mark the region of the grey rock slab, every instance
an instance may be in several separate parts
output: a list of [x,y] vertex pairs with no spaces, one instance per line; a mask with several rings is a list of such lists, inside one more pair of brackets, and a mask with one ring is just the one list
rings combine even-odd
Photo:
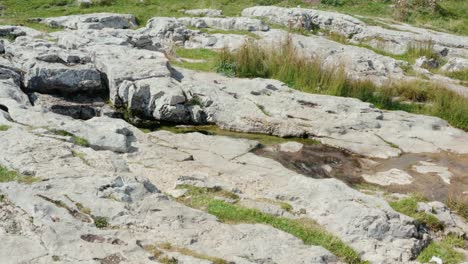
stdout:
[[68,49],[76,50],[85,48],[88,46],[99,45],[103,45],[132,46],[129,40],[133,36],[135,32],[131,30],[105,28],[100,30],[66,30],[50,33],[50,36],[57,39],[57,44],[61,47]]
[[468,69],[468,59],[460,58],[450,58],[447,62],[447,63],[442,66],[441,69],[443,71],[449,72],[453,72],[460,71]]
[[134,16],[129,14],[101,13],[93,13],[95,14],[72,15],[68,16],[54,17],[40,19],[40,22],[47,25],[51,27],[61,27],[75,30],[78,29],[93,29],[97,30],[105,28],[127,29],[136,27],[137,25],[136,20]]
[[413,178],[411,175],[404,171],[397,169],[394,168],[387,171],[379,172],[372,175],[366,174],[362,175],[363,178],[368,182],[373,183],[378,185],[387,186],[395,184],[398,185],[403,185],[410,184],[413,182]]
[[468,153],[468,137],[466,132],[451,127],[444,121],[438,118],[412,114],[400,111],[385,111],[377,109],[372,105],[355,99],[303,93],[291,89],[281,82],[275,80],[227,78],[213,73],[202,73],[179,69],[183,77],[181,82],[187,94],[197,95],[204,102],[210,102],[201,106],[207,117],[207,122],[214,123],[223,128],[235,131],[261,133],[281,136],[302,137],[307,136],[316,138],[324,143],[350,150],[367,156],[385,158],[397,156],[403,151],[412,153],[450,151],[457,153]]
[[203,16],[210,17],[223,16],[223,11],[218,9],[192,9],[188,10],[184,10],[183,13],[187,15],[196,16]]
[[109,88],[109,99],[113,104],[118,106],[122,104],[122,101],[119,97],[119,93],[122,94],[121,89],[127,89],[136,81],[154,78],[168,77],[172,75],[168,65],[168,60],[163,53],[152,51],[142,50],[121,46],[97,45],[89,47],[89,51],[93,54],[94,62],[97,69],[105,75]]
[[104,91],[105,89],[101,82],[101,73],[92,65],[77,65],[69,66],[57,63],[37,62],[25,75],[25,84],[29,91],[44,93],[55,93],[57,92],[69,94],[79,92],[95,92]]
[[117,152],[127,152],[132,151],[132,144],[136,133],[140,133],[137,129],[120,119],[114,119],[106,117],[96,117],[86,121],[74,119],[70,117],[57,114],[50,112],[44,112],[40,109],[31,109],[27,110],[19,108],[14,108],[9,110],[11,118],[17,122],[33,127],[44,127],[50,130],[63,130],[76,136],[86,139],[91,147],[98,150],[109,150]]
[[[53,160],[47,164],[48,170],[37,169],[42,163],[30,163],[36,170],[36,177],[49,179],[32,185],[13,183],[0,183],[0,193],[4,194],[21,212],[27,216],[38,229],[31,234],[25,234],[14,240],[15,246],[24,239],[30,239],[32,235],[39,235],[44,248],[36,247],[36,250],[24,255],[25,260],[30,261],[36,251],[48,256],[56,255],[65,263],[82,262],[90,262],[97,259],[104,259],[117,254],[131,263],[147,263],[150,254],[142,249],[140,245],[154,245],[168,242],[175,246],[188,248],[199,253],[228,260],[240,260],[239,263],[251,263],[247,260],[241,261],[245,257],[256,259],[270,259],[275,262],[282,263],[292,259],[295,263],[337,263],[336,257],[320,247],[304,245],[300,240],[288,234],[265,225],[231,225],[220,223],[215,217],[200,211],[188,208],[159,193],[158,189],[146,179],[135,174],[123,174],[111,171],[104,167],[91,167],[79,163],[80,159],[58,154],[60,149],[68,148],[67,143],[48,144],[49,151],[41,158]],[[36,151],[40,153],[46,145],[38,145],[39,141],[48,141],[49,139],[30,134],[25,130],[20,130],[23,135],[27,133],[33,140],[28,143],[39,148],[26,155],[19,146],[8,149],[8,153],[0,153],[0,162],[5,165],[3,158],[16,152],[21,156],[32,158]],[[112,228],[97,229],[94,225],[90,215],[106,217]],[[3,248],[13,250],[8,242]],[[94,149],[86,154],[95,157]],[[23,169],[26,163],[21,163],[19,170]],[[262,250],[258,250],[258,244],[263,245]],[[83,206],[87,209],[80,211],[79,206]],[[5,141],[1,140],[0,145],[4,147]],[[0,255],[2,259],[8,256]]]
[[433,41],[435,51],[440,52],[448,48],[448,57],[468,57],[468,44],[467,37],[450,34],[416,27],[405,24],[396,24],[386,23],[391,29],[378,26],[373,26],[367,25],[357,18],[351,16],[338,13],[312,9],[298,8],[287,8],[267,6],[255,6],[243,10],[242,16],[251,17],[263,17],[267,18],[274,23],[289,27],[308,29],[320,28],[334,32],[350,38],[356,43],[365,43],[379,49],[396,54],[402,54],[412,45],[416,42],[424,42]]
[[225,30],[235,30],[258,31],[268,31],[269,27],[260,20],[251,18],[241,17],[236,17],[218,18],[208,17],[192,18],[188,17],[186,18],[178,18],[177,20],[186,26],[189,26],[199,28],[213,28]]
[[28,27],[20,26],[3,25],[1,26],[0,27],[0,36],[5,37],[9,37],[16,38],[22,36],[40,37],[40,36],[44,35],[44,33],[40,31],[29,28]]
[[230,50],[235,50],[242,46],[249,37],[245,35],[231,34],[201,34],[192,36],[189,40],[184,42],[184,47],[192,49],[197,48],[220,49],[227,48]]
[[26,36],[18,38],[15,42],[8,45],[6,51],[12,58],[14,65],[24,71],[23,81],[26,88],[29,92],[55,93],[96,92],[104,92],[105,88],[101,80],[101,74],[91,62],[91,58],[86,52],[80,51],[72,51],[59,47],[56,43],[43,39],[32,38]]
[[364,23],[358,19],[351,16],[338,13],[331,12],[312,9],[296,8],[286,8],[270,6],[256,6],[254,7],[247,8],[242,11],[242,16],[249,17],[263,17],[268,18],[270,22],[282,25],[288,27],[304,29],[322,28],[336,32],[346,36],[356,34],[362,31]]
[[0,104],[8,108],[9,104],[21,105],[27,107],[31,106],[29,99],[25,93],[20,88],[22,77],[21,70],[13,66],[11,62],[3,58],[0,61]]
[[[200,134],[172,134],[168,132],[159,131],[148,134],[150,138],[155,137],[154,142],[162,141],[175,147],[180,151],[187,152],[193,156],[193,160],[181,163],[177,169],[169,169],[168,161],[163,157],[164,162],[143,161],[143,166],[131,166],[131,169],[154,180],[161,179],[163,189],[174,187],[169,183],[180,182],[183,175],[186,179],[181,183],[210,187],[214,181],[227,190],[239,190],[243,198],[255,199],[261,197],[287,202],[297,209],[302,208],[307,212],[303,217],[308,217],[317,221],[327,230],[336,235],[363,254],[364,258],[376,263],[395,263],[408,261],[412,257],[413,251],[418,251],[425,242],[410,218],[400,215],[392,210],[385,201],[359,193],[335,179],[319,180],[296,174],[284,168],[277,162],[246,152],[247,148],[239,152],[238,156],[234,158],[218,155],[226,146],[238,143],[245,144],[246,140],[208,136]],[[136,161],[138,156],[129,157],[129,162]],[[150,176],[157,171],[161,172],[158,177]],[[147,147],[141,146],[140,150],[144,153]],[[204,144],[190,144],[193,142],[204,142]],[[225,144],[218,144],[219,140],[224,140]]]
[[357,34],[353,36],[352,41],[365,43],[376,48],[381,49],[394,54],[402,54],[407,51],[410,46],[419,43],[417,42],[423,43],[432,42],[434,51],[443,53],[446,48],[448,57],[461,57],[468,58],[468,37],[461,36],[414,27],[409,25],[404,25],[390,24],[390,26],[396,28],[397,30],[388,29],[376,26],[366,26],[366,28]]

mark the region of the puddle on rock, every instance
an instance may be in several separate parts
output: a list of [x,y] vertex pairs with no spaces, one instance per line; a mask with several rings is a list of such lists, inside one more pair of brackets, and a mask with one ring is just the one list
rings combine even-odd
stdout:
[[[189,133],[196,132],[208,135],[214,135],[248,139],[259,141],[262,146],[252,151],[257,155],[273,159],[290,169],[305,176],[319,179],[330,178],[335,178],[352,186],[366,182],[361,175],[374,175],[394,169],[404,171],[412,177],[412,182],[406,185],[392,184],[378,187],[392,193],[422,193],[429,199],[445,202],[450,195],[455,195],[461,197],[464,203],[468,204],[468,154],[461,155],[444,152],[424,154],[404,154],[399,157],[388,159],[368,159],[356,154],[347,151],[322,144],[313,139],[291,138],[282,138],[268,135],[251,133],[243,133],[224,130],[214,125],[205,125],[203,126],[159,126],[154,129],[143,131],[148,132],[155,130],[165,130],[175,133]],[[423,165],[428,162],[438,167],[447,168],[451,175],[449,184],[435,172],[420,173],[415,170],[414,166]],[[281,143],[296,142],[303,144],[301,150],[289,152],[281,150]]]
[[[306,176],[319,179],[332,177],[340,180],[350,185],[354,185],[367,182],[362,177],[363,174],[374,175],[378,173],[396,169],[406,172],[412,177],[412,182],[406,185],[392,184],[385,186],[379,186],[379,188],[392,193],[420,193],[425,195],[428,199],[445,202],[450,195],[461,196],[464,203],[468,204],[468,155],[460,155],[448,153],[420,154],[403,154],[402,156],[386,160],[382,159],[367,159],[357,155],[332,147],[320,144],[304,145],[302,149],[296,152],[281,151],[279,145],[264,147],[254,150],[255,154],[273,159],[279,162],[284,166],[296,172]],[[452,176],[450,178],[450,184],[447,184],[441,176],[434,172],[424,173],[417,172],[413,166],[425,165],[429,163],[438,168],[440,167],[447,170]]]
[[336,178],[347,183],[352,185],[362,183],[361,172],[361,167],[359,161],[359,156],[347,152],[342,150],[321,144],[316,144],[314,145],[304,145],[300,151],[296,152],[290,152],[280,151],[278,147],[265,147],[254,150],[254,153],[261,156],[273,159],[279,162],[284,166],[294,171],[309,177],[320,179],[327,178]]
[[[408,153],[388,160],[374,159],[378,164],[370,167],[363,166],[363,169],[367,174],[387,171],[394,168],[405,171],[413,177],[413,183],[406,185],[397,185],[395,184],[383,187],[390,192],[405,193],[423,193],[428,199],[445,202],[450,195],[462,196],[464,202],[468,204],[468,155],[463,155],[444,152],[439,153],[432,153],[414,154]],[[447,168],[452,175],[450,178],[450,184],[447,184],[439,174],[434,172],[424,173],[417,172],[414,166],[420,166],[426,163],[429,163],[439,167]]]

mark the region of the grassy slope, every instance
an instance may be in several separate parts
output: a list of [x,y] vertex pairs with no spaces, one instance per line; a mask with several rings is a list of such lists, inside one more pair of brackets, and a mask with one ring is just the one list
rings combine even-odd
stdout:
[[5,24],[22,24],[42,29],[39,25],[27,22],[27,19],[37,17],[47,17],[86,13],[103,12],[110,12],[134,14],[137,18],[140,24],[145,24],[149,18],[157,16],[182,16],[179,10],[183,9],[210,8],[222,9],[227,16],[234,16],[239,15],[244,8],[256,5],[273,3],[283,6],[295,6],[302,1],[298,0],[275,1],[265,0],[204,0],[200,1],[178,0],[145,0],[142,4],[137,0],[113,0],[113,5],[98,5],[87,8],[81,8],[74,4],[74,0],[2,0],[3,4],[6,8],[4,15],[1,19],[0,23]]
[[[142,3],[138,0],[111,0],[113,4],[105,6],[95,6],[88,8],[81,8],[74,4],[74,0],[2,0],[2,4],[6,9],[0,23],[5,24],[22,24],[31,26],[41,29],[46,29],[39,25],[27,22],[27,18],[68,15],[81,13],[104,12],[130,13],[136,15],[139,22],[143,24],[150,18],[156,16],[181,16],[180,9],[206,8],[222,9],[227,16],[236,16],[246,7],[257,5],[273,5],[294,7],[299,5],[304,8],[312,6],[301,0],[205,0],[198,1],[180,0],[146,0]],[[408,18],[407,22],[421,26],[425,26],[438,30],[443,30],[463,35],[468,35],[468,4],[463,0],[440,0],[440,5],[444,10],[443,15],[434,15],[423,12],[415,12]],[[335,6],[320,4],[311,5],[320,9],[337,11],[353,15],[376,16],[388,18],[392,18],[392,9],[388,0],[341,0],[344,4],[340,6]]]
[[[426,12],[423,10],[419,12],[413,12],[405,22],[418,26],[425,27],[440,31],[445,31],[461,35],[468,35],[468,3],[464,0],[440,0],[439,4],[442,10],[439,14],[433,14]],[[393,18],[392,1],[386,0],[342,0],[343,5],[334,6],[330,5],[318,4],[313,7],[326,10],[331,10],[352,15],[359,15],[372,17]]]

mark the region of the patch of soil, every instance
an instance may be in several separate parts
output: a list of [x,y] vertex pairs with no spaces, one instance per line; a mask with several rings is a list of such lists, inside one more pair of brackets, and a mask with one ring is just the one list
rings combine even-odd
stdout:
[[[461,155],[443,152],[439,153],[421,154],[404,154],[399,157],[388,159],[368,159],[372,162],[364,162],[365,159],[361,156],[353,154],[343,150],[321,144],[305,145],[299,152],[286,152],[280,151],[277,145],[258,148],[253,151],[257,155],[273,159],[281,163],[283,166],[303,175],[317,179],[331,178],[335,178],[344,182],[351,186],[366,182],[360,175],[367,174],[373,175],[379,172],[387,171],[394,168],[405,171],[413,177],[413,183],[404,185],[395,184],[387,186],[379,186],[380,189],[393,193],[417,193],[424,194],[428,199],[444,202],[451,196],[457,197],[468,204],[468,155]],[[441,177],[435,173],[419,173],[412,167],[419,165],[421,161],[433,163],[438,166],[445,167],[453,174],[449,184],[443,181]]]
[[[362,168],[367,174],[374,173],[381,171],[386,171],[393,168],[403,170],[410,174],[413,178],[413,183],[408,185],[392,185],[385,187],[386,191],[401,193],[419,193],[423,194],[429,199],[444,202],[451,196],[456,196],[461,197],[468,203],[468,155],[464,155],[442,152],[440,153],[404,154],[399,157],[386,160],[375,159],[377,165],[372,167]],[[429,162],[442,167],[446,167],[453,175],[449,184],[445,183],[440,176],[435,173],[426,173],[424,174],[416,172],[412,167],[419,165],[421,161],[425,162]]]

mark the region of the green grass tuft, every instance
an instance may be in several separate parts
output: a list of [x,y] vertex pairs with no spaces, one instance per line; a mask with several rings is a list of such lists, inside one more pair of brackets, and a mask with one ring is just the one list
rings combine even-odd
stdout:
[[293,235],[302,240],[305,244],[321,246],[327,249],[340,258],[348,263],[366,263],[361,261],[358,253],[334,236],[330,234],[317,224],[309,219],[291,219],[275,216],[261,212],[255,209],[248,208],[216,199],[217,196],[225,197],[229,193],[220,189],[215,190],[195,187],[191,186],[180,186],[188,189],[187,193],[177,201],[191,207],[206,210],[207,212],[216,216],[223,222],[234,224],[242,223],[265,224]]
[[[176,56],[168,56],[172,57],[171,62],[172,65],[193,70],[202,71],[213,71],[216,65],[217,52],[209,49],[193,49],[177,48],[173,51]],[[184,61],[183,59],[196,60],[195,62],[188,61]],[[176,59],[173,57],[178,57],[182,59],[182,61]]]
[[438,257],[442,259],[444,264],[457,264],[463,262],[463,254],[454,250],[454,247],[464,247],[464,242],[463,238],[457,237],[452,235],[446,237],[440,242],[433,241],[429,246],[422,251],[418,257],[417,260],[422,263],[426,263],[430,261],[430,259],[434,256]]
[[17,181],[18,182],[24,184],[31,184],[36,182],[40,180],[39,179],[31,176],[26,176],[22,175],[15,171],[10,170],[4,167],[0,166],[0,183],[5,182]]
[[[273,48],[262,46],[253,40],[248,41],[234,53],[224,49],[218,54],[217,65],[217,71],[232,76],[251,78],[256,77],[277,79],[298,90],[305,92],[357,98],[363,101],[374,104],[378,108],[390,110],[401,110],[413,113],[436,116],[446,120],[452,125],[468,131],[468,99],[448,89],[440,84],[420,80],[401,82],[389,82],[379,87],[369,81],[359,81],[348,78],[345,73],[343,67],[325,68],[321,59],[301,55],[296,49],[291,38],[287,38],[280,46]],[[405,55],[407,60],[411,60],[421,55],[428,55],[432,52],[430,47],[431,43],[413,45]]]
[[92,216],[94,223],[97,228],[101,229],[105,228],[109,226],[108,219],[106,217],[96,216]]
[[71,133],[64,130],[49,129],[50,132],[57,135],[67,137],[71,137],[74,144],[79,145],[85,147],[89,147],[90,144],[89,143],[85,138],[79,137]]
[[426,225],[430,229],[435,231],[442,230],[444,227],[442,223],[433,215],[422,212],[418,212],[417,207],[417,203],[426,201],[424,197],[418,195],[414,195],[410,197],[396,201],[389,202],[389,205],[396,211],[409,216],[413,218],[419,222]]
[[468,201],[464,196],[463,194],[456,194],[450,193],[446,201],[446,205],[453,211],[455,212],[462,217],[468,222]]
[[0,132],[2,131],[6,131],[11,128],[9,127],[11,126],[4,125],[0,125]]
[[445,75],[451,78],[456,79],[463,81],[468,81],[468,69],[466,69],[462,70],[456,71],[445,73]]

